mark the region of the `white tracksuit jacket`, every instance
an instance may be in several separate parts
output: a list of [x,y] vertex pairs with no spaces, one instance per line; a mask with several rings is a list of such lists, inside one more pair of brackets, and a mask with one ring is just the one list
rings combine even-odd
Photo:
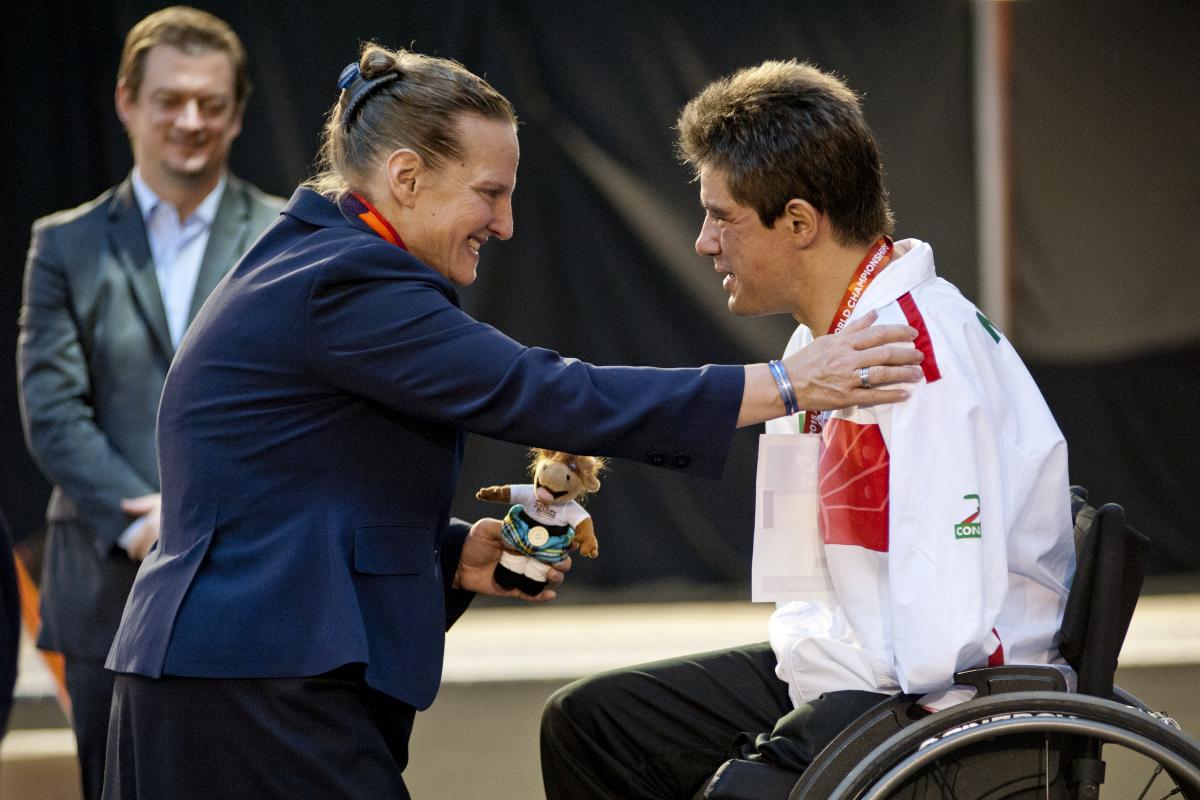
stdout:
[[[924,377],[904,403],[875,407],[856,407],[828,415],[823,431],[819,472],[819,523],[835,595],[833,602],[792,602],[779,605],[769,623],[770,640],[778,659],[777,675],[788,683],[793,703],[800,704],[831,690],[930,692],[949,687],[954,671],[991,663],[1063,663],[1055,641],[1074,567],[1066,444],[1040,393],[1012,346],[954,286],[936,276],[930,245],[911,239],[897,243],[893,258],[861,295],[851,320],[878,309],[878,324],[910,324],[921,332],[915,344],[924,352]],[[767,433],[798,433],[801,415],[767,423]],[[810,331],[801,325],[786,347],[789,354],[813,341]]]

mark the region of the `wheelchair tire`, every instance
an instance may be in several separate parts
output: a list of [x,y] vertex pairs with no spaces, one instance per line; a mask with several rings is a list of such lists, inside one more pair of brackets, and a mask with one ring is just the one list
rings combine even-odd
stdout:
[[978,741],[983,734],[971,729],[993,729],[999,736],[1042,730],[1048,733],[1109,741],[1137,751],[1162,764],[1190,800],[1200,799],[1200,744],[1146,711],[1099,698],[1054,692],[1021,692],[976,699],[942,711],[901,730],[879,746],[847,774],[828,800],[875,800],[926,766],[929,757],[921,752],[931,746],[946,754]]

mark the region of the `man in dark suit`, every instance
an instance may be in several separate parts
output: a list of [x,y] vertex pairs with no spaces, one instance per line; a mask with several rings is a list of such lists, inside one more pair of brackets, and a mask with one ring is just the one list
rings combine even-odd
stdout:
[[38,220],[33,227],[20,321],[19,362],[23,421],[32,456],[55,485],[47,513],[48,543],[42,586],[42,626],[37,645],[63,653],[86,798],[100,797],[113,676],[102,667],[138,565],[158,538],[160,499],[154,436],[156,410],[168,366],[187,326],[215,285],[276,215],[283,203],[227,173],[228,150],[239,132],[249,87],[244,49],[236,34],[220,18],[178,5],[145,17],[127,35],[119,71],[115,106],[131,140],[135,166],[125,181],[84,205]]

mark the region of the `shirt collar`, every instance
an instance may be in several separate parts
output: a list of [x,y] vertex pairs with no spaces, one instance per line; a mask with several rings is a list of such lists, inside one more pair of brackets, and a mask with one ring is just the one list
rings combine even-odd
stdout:
[[[149,185],[142,179],[139,169],[135,166],[132,172],[131,181],[134,194],[144,221],[148,223],[152,214],[159,205],[171,205],[159,197]],[[188,220],[197,219],[206,226],[211,226],[227,183],[227,176],[223,173],[218,183],[192,213]]]

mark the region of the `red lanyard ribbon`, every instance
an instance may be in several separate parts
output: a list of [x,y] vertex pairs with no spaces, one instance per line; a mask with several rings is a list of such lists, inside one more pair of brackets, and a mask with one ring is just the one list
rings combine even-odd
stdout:
[[356,215],[361,220],[383,239],[403,249],[408,250],[401,238],[394,228],[363,195],[352,191],[351,196],[365,209]]
[[[838,334],[848,323],[861,297],[871,282],[889,261],[895,245],[890,237],[884,236],[875,243],[859,265],[855,278],[851,280],[843,296],[840,306],[829,327],[828,334]],[[821,433],[822,426],[818,418],[819,411],[806,409],[802,432],[807,433]]]

